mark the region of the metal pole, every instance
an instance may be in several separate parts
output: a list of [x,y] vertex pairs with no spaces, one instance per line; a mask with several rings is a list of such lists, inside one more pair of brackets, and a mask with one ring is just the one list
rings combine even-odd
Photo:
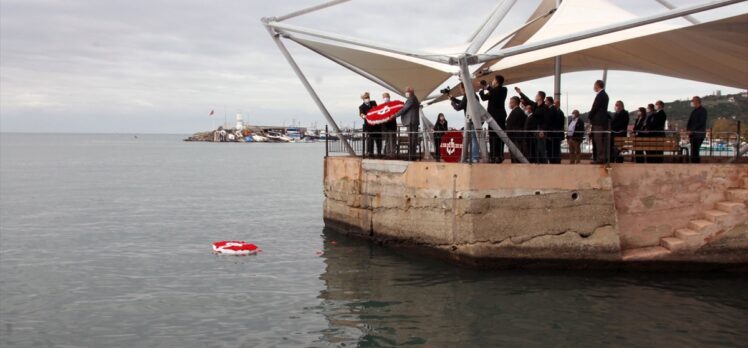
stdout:
[[[423,111],[423,107],[421,106],[419,111],[420,111],[421,122],[423,126],[423,151],[425,160],[431,160],[432,158],[431,154],[428,148],[429,144],[434,144],[433,139],[430,132],[433,128],[433,124],[430,121],[425,115]],[[438,151],[438,149],[435,144],[435,151]]]
[[720,1],[712,1],[708,3],[685,7],[650,16],[635,19],[598,28],[588,30],[558,38],[554,38],[540,41],[533,44],[528,44],[499,50],[496,54],[484,54],[477,56],[477,60],[470,62],[476,64],[483,63],[489,61],[556,46],[621,31],[688,15],[731,5],[747,1],[748,0],[724,0]]
[[267,24],[266,28],[281,52],[288,62],[318,107],[325,117],[328,123],[337,134],[344,145],[347,151],[350,156],[356,156],[355,152],[346,138],[341,132],[338,126],[321,100],[306,78],[301,70],[280,39],[278,34],[275,33]]
[[[560,55],[555,57],[554,76],[554,99],[560,102],[561,92],[561,59]],[[560,7],[561,0],[556,0],[556,9]]]
[[342,3],[346,2],[351,0],[333,0],[317,5],[290,13],[276,18],[277,21],[282,21],[299,16],[326,8]]
[[737,121],[737,132],[735,150],[735,160],[739,159],[740,154],[741,140],[741,121]]
[[554,80],[554,99],[560,101],[561,95],[561,59],[560,55],[555,57]]
[[[655,0],[666,8],[670,10],[672,10],[676,8],[676,7],[666,0]],[[682,17],[690,22],[690,23],[695,24],[700,24],[700,21],[691,16],[684,16]]]
[[607,83],[608,69],[604,69],[603,72],[602,80],[604,83],[607,89]]
[[487,147],[481,136],[478,136],[477,130],[481,128],[482,123],[480,109],[482,107],[479,102],[475,97],[475,91],[473,87],[473,81],[469,71],[469,66],[467,56],[462,56],[460,59],[460,75],[463,82],[464,94],[464,98],[466,98],[467,104],[467,113],[470,117],[473,123],[473,131],[476,132],[476,137],[479,143],[480,157],[482,162],[487,162],[488,158]]
[[474,38],[466,51],[466,53],[471,55],[477,53],[478,51],[485,43],[496,28],[508,13],[516,2],[516,0],[504,0],[496,9],[494,12],[483,25],[478,33]]

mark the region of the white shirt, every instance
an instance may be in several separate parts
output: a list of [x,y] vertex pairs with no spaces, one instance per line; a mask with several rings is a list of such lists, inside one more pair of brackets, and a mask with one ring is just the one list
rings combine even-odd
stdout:
[[573,118],[569,125],[567,133],[571,138],[573,136],[575,131],[575,127],[579,119],[578,116],[577,118]]

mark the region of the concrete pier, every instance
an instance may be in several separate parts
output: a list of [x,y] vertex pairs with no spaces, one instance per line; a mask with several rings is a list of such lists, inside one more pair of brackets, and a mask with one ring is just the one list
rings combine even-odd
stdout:
[[412,246],[434,252],[460,262],[475,264],[552,264],[574,263],[586,266],[654,265],[691,263],[723,267],[748,266],[748,167],[744,165],[710,164],[695,165],[675,164],[642,165],[632,164],[616,164],[608,168],[592,165],[465,164],[379,160],[350,157],[327,157],[325,161],[324,186],[325,195],[324,216],[326,226],[338,231],[400,246]]

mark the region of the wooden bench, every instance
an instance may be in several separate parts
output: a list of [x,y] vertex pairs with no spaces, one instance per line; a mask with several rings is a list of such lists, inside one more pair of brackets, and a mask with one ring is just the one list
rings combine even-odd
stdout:
[[[615,146],[620,152],[620,156],[635,158],[644,158],[645,162],[648,158],[655,157],[670,157],[675,158],[681,161],[688,161],[689,157],[688,148],[681,146],[679,138],[675,137],[615,137]],[[650,152],[660,152],[655,154]]]

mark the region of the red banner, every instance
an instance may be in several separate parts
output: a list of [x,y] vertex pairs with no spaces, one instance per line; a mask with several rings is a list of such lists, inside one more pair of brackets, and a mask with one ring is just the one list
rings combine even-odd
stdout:
[[390,102],[379,105],[375,107],[368,112],[366,116],[367,123],[371,125],[376,125],[385,123],[389,121],[403,108],[404,104],[402,101],[390,101]]
[[442,160],[446,162],[459,162],[460,160],[463,149],[463,136],[462,132],[456,131],[450,131],[442,134],[441,141],[439,147],[440,155]]

